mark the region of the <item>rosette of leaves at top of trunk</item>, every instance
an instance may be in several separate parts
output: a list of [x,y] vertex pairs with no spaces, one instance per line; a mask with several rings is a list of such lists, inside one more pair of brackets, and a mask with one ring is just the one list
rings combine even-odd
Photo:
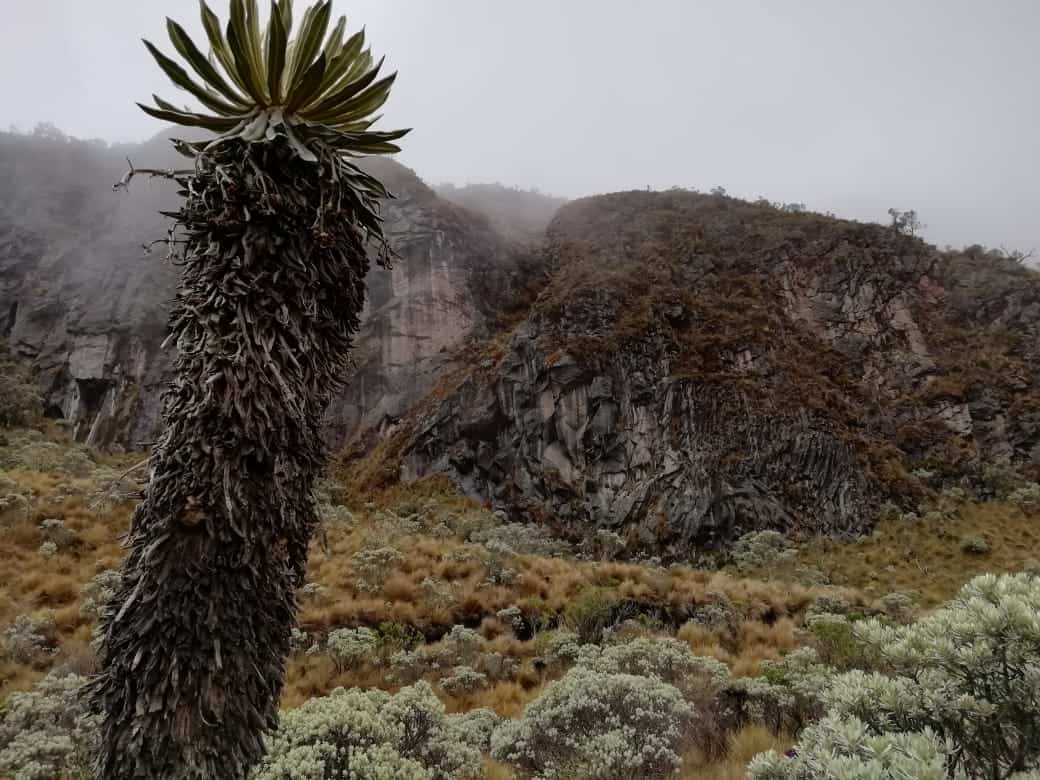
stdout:
[[295,154],[305,162],[331,166],[349,202],[336,204],[350,209],[367,237],[377,241],[381,262],[389,256],[375,202],[388,194],[380,182],[350,162],[348,158],[399,152],[396,142],[410,130],[376,131],[371,129],[380,117],[374,115],[387,100],[397,73],[379,78],[384,59],[376,62],[366,45],[364,29],[347,36],[345,15],[330,28],[332,1],[326,0],[306,9],[294,36],[293,0],[273,0],[263,32],[256,0],[230,0],[230,17],[225,29],[204,0],[200,0],[201,17],[211,50],[207,57],[179,23],[167,18],[167,29],[172,45],[194,74],[146,40],[145,45],[169,79],[200,102],[208,114],[178,107],[154,94],[155,107],[137,104],[151,116],[181,125],[201,128],[217,133],[215,138],[177,146],[187,156],[194,156],[232,138],[254,143],[269,143],[283,137]]

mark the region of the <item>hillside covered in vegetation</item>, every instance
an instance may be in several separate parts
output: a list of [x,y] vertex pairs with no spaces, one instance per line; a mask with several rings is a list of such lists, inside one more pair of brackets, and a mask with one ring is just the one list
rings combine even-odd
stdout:
[[[912,514],[890,511],[855,542],[791,538],[772,532],[746,534],[710,565],[665,564],[653,557],[617,561],[625,543],[617,534],[601,530],[574,544],[539,525],[515,523],[462,495],[440,476],[361,495],[348,465],[336,464],[319,492],[324,530],[311,555],[283,700],[282,725],[256,778],[325,777],[299,773],[341,740],[392,777],[439,778],[662,777],[739,778],[755,754],[771,749],[783,753],[808,725],[804,756],[812,758],[812,744],[839,744],[868,764],[873,750],[918,772],[942,764],[948,748],[927,729],[954,728],[965,706],[938,693],[957,689],[956,663],[934,669],[950,678],[921,712],[908,685],[938,657],[910,660],[887,648],[899,635],[954,630],[964,651],[992,653],[996,637],[1015,654],[1010,691],[971,694],[985,722],[1035,760],[1040,747],[1029,734],[1040,642],[1037,626],[1040,487],[1010,469],[990,469],[978,494],[950,487]],[[82,778],[95,732],[76,687],[94,669],[92,629],[114,585],[122,538],[145,477],[140,454],[104,455],[70,441],[65,431],[34,417],[31,395],[10,381],[3,389],[5,406],[27,412],[5,422],[37,426],[5,429],[0,447],[0,563],[7,574],[0,587],[0,777]],[[965,767],[1014,764],[979,736],[972,752],[956,754]],[[846,776],[796,773],[778,758],[757,758],[754,778]],[[865,721],[877,732],[912,732],[911,737],[886,737],[898,750],[854,738]],[[1028,572],[1006,580],[982,580],[957,593],[982,572]],[[985,670],[985,656],[973,657],[973,668]]]
[[440,394],[414,416],[399,448],[404,475],[448,474],[469,493],[518,518],[544,521],[576,539],[600,527],[622,534],[631,549],[650,548],[678,559],[725,543],[748,531],[770,529],[853,537],[871,528],[883,504],[891,503],[906,513],[945,487],[978,489],[987,467],[1016,464],[1034,479],[1040,466],[1040,353],[1040,273],[982,251],[941,253],[898,228],[852,222],[714,195],[672,191],[619,193],[576,201],[563,207],[549,229],[542,289],[524,316],[509,323]]
[[[687,191],[614,193],[564,204],[507,189],[502,208],[478,188],[432,189],[404,167],[385,160],[372,166],[398,197],[385,205],[386,230],[399,255],[392,271],[374,270],[347,388],[336,396],[325,426],[332,456],[318,495],[322,533],[311,547],[278,727],[257,779],[610,780],[617,778],[1020,778],[1040,762],[1040,484],[1040,274],[978,247],[942,253],[901,229]],[[80,686],[96,669],[96,623],[114,589],[128,523],[148,479],[147,452],[172,355],[160,348],[174,269],[140,247],[164,236],[157,216],[171,193],[142,184],[131,198],[106,191],[129,155],[159,154],[160,145],[112,149],[58,137],[1,136],[0,168],[25,186],[0,190],[0,301],[6,344],[0,367],[0,588],[0,778],[84,778],[97,731]]]

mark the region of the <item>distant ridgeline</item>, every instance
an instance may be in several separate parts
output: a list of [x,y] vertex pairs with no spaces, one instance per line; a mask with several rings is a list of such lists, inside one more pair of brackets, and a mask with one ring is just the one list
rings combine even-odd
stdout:
[[547,195],[536,190],[525,190],[496,183],[482,183],[459,186],[448,183],[434,186],[437,196],[487,217],[496,230],[510,239],[522,241],[536,241],[544,237],[546,228],[566,199]]
[[[328,439],[336,447],[349,443],[362,472],[383,480],[445,473],[467,492],[511,513],[580,536],[591,525],[610,528],[664,552],[711,546],[758,527],[856,535],[872,523],[883,501],[914,507],[933,486],[975,480],[987,465],[1010,463],[1036,478],[1040,471],[1040,274],[980,248],[941,253],[898,228],[851,222],[800,210],[682,191],[617,193],[570,202],[491,184],[430,189],[414,173],[390,160],[371,164],[398,197],[384,207],[388,235],[400,256],[393,271],[373,270],[364,325],[355,343],[355,369],[328,417]],[[164,261],[166,224],[157,211],[172,207],[176,194],[167,183],[135,181],[129,194],[111,191],[130,158],[141,167],[179,166],[165,135],[141,145],[112,147],[44,132],[35,136],[0,134],[0,334],[13,354],[31,366],[50,416],[66,419],[79,440],[100,446],[144,447],[152,439],[172,356],[160,349],[177,270]]]

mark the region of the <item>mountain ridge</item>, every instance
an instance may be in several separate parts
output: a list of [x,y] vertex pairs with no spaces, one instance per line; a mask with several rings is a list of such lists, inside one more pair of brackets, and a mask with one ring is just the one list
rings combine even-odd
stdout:
[[[475,372],[415,425],[416,433],[401,451],[408,477],[447,472],[466,492],[523,518],[538,519],[578,536],[592,525],[626,532],[633,544],[672,550],[710,547],[761,527],[855,536],[871,527],[882,501],[914,506],[929,490],[913,471],[935,469],[949,483],[977,478],[987,463],[1039,464],[1037,417],[1015,408],[1034,404],[1040,379],[1035,368],[1040,276],[1010,261],[945,254],[892,228],[776,209],[717,195],[631,192],[585,198],[563,206],[549,230],[552,278],[490,372]],[[976,307],[958,279],[971,277],[970,289],[990,289],[988,306]]]
[[[571,201],[559,208],[540,243],[503,237],[490,216],[447,201],[410,170],[388,159],[366,164],[398,196],[383,207],[388,235],[400,256],[391,272],[375,269],[346,387],[333,401],[325,430],[334,449],[349,443],[359,473],[378,473],[382,481],[445,474],[469,494],[520,519],[538,520],[576,538],[594,527],[619,531],[634,544],[679,555],[719,545],[748,530],[767,528],[853,536],[870,527],[883,501],[912,508],[932,487],[914,472],[931,471],[944,485],[975,480],[988,463],[1005,463],[1040,470],[1040,275],[979,249],[946,254],[890,227],[686,191],[612,193]],[[37,139],[0,136],[0,233],[0,311],[9,350],[32,365],[50,415],[64,419],[77,439],[97,446],[143,447],[153,437],[172,356],[160,348],[176,270],[140,249],[166,234],[159,212],[174,203],[170,186],[135,181],[130,195],[110,192],[129,155],[144,165],[174,165],[177,158],[162,135],[142,146],[110,148],[62,139]]]

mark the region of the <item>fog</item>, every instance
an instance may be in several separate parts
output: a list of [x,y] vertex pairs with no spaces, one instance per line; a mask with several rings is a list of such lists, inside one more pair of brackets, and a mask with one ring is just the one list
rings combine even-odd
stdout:
[[[400,74],[383,126],[414,126],[399,159],[430,182],[497,181],[571,197],[620,189],[723,186],[733,195],[803,202],[814,209],[862,219],[884,220],[887,207],[918,210],[928,239],[940,245],[975,243],[1021,249],[1040,248],[1040,101],[1039,4],[1034,0],[873,0],[863,3],[810,0],[789,3],[745,0],[535,0],[518,3],[460,0],[337,0],[334,10],[348,15],[351,28],[367,25],[370,43]],[[192,99],[169,84],[138,41],[144,35],[169,52],[163,16],[170,15],[199,33],[197,4],[190,0],[4,0],[6,29],[0,36],[0,70],[5,96],[0,112],[0,126],[27,129],[48,120],[75,137],[142,141],[163,128],[133,105],[155,93],[189,106]],[[225,19],[227,0],[213,0],[213,8]]]

